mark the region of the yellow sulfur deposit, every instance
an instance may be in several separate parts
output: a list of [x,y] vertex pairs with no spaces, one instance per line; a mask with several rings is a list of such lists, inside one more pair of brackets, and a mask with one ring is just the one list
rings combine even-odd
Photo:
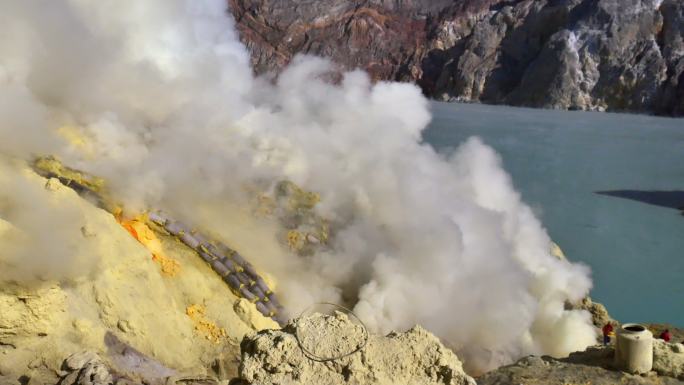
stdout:
[[161,242],[155,234],[145,223],[143,217],[137,217],[130,220],[120,220],[121,225],[135,238],[154,254],[163,254],[163,251]]
[[273,198],[263,193],[258,193],[256,199],[254,212],[257,217],[265,217],[273,214],[276,207],[276,203]]
[[162,254],[160,255],[153,255],[153,260],[159,264],[161,268],[162,273],[168,276],[174,277],[179,273],[181,268],[179,262]]
[[147,248],[152,254],[152,259],[160,265],[162,273],[172,277],[177,275],[180,271],[180,263],[174,259],[169,257],[164,253],[161,241],[159,239],[155,234],[153,230],[149,228],[145,222],[145,216],[140,216],[130,220],[120,220],[121,225],[135,238]]
[[287,197],[288,209],[293,210],[309,210],[319,203],[321,199],[320,194],[304,190],[291,181],[281,181],[276,187],[276,193],[277,197]]
[[303,249],[305,245],[305,239],[304,235],[300,232],[296,230],[290,230],[287,234],[287,243],[291,250],[295,251],[299,251]]
[[103,179],[85,174],[67,167],[63,165],[60,161],[50,155],[49,157],[41,157],[36,159],[33,165],[36,169],[44,173],[73,181],[95,192],[102,192],[105,184]]
[[84,155],[90,159],[94,157],[94,147],[92,143],[83,133],[81,128],[74,126],[67,125],[57,128],[57,134],[71,144],[73,148],[77,149]]
[[329,237],[330,233],[330,227],[328,221],[322,218],[318,224],[317,232],[314,235],[318,238],[320,242],[324,244],[328,242]]
[[551,242],[551,255],[561,260],[567,260],[566,256],[562,250],[559,245],[554,242]]
[[255,196],[253,202],[255,217],[265,217],[274,216],[287,231],[282,232],[280,237],[282,244],[286,246],[292,251],[303,256],[315,253],[316,249],[327,246],[330,236],[330,224],[316,212],[315,207],[321,200],[320,194],[311,191],[307,191],[290,181],[285,180],[279,182],[275,187],[272,195],[260,192],[255,187],[246,190]]
[[221,340],[227,336],[226,330],[218,326],[206,317],[206,307],[199,304],[194,304],[186,308],[186,313],[190,318],[192,320],[195,330],[204,336],[208,340],[218,344]]
[[55,176],[69,183],[75,183],[97,193],[103,208],[111,212],[120,223],[130,234],[147,248],[152,254],[153,260],[161,266],[161,272],[168,276],[176,276],[180,270],[180,264],[175,260],[167,256],[162,249],[161,243],[152,230],[146,225],[144,216],[139,216],[129,220],[121,219],[122,209],[119,205],[113,204],[111,200],[106,198],[105,185],[104,180],[70,168],[63,165],[60,161],[53,157],[42,157],[35,160],[33,165],[35,169],[47,176]]
[[[109,196],[104,179],[64,166],[59,160],[52,156],[40,157],[34,160],[32,167],[34,171],[44,177],[51,178],[58,178],[63,183],[79,191],[80,194],[95,194],[90,198],[95,198],[98,206],[118,217],[123,211],[121,205],[116,202]],[[90,191],[80,191],[85,189]]]
[[[170,235],[155,232],[145,224],[145,217],[139,217],[129,222],[126,230],[120,222],[121,218],[97,207],[70,188],[63,188],[62,183],[71,179],[45,170],[57,171],[94,188],[102,186],[97,180],[86,177],[46,158],[39,162],[44,178],[31,171],[25,163],[0,157],[0,185],[0,194],[16,187],[18,182],[22,182],[35,203],[44,203],[35,207],[66,207],[75,214],[67,225],[76,228],[73,240],[78,252],[65,263],[73,268],[68,279],[41,280],[38,287],[23,287],[7,284],[0,285],[0,376],[20,377],[28,373],[35,383],[57,383],[58,379],[40,377],[36,372],[60,374],[64,359],[73,353],[91,351],[106,357],[110,350],[105,344],[105,334],[110,333],[136,350],[168,367],[183,373],[196,373],[212,366],[218,356],[225,353],[234,354],[235,346],[247,333],[262,328],[278,328],[277,324],[259,313],[252,304],[236,297],[222,279],[192,250]],[[0,222],[0,250],[6,251],[17,245],[18,225],[4,217]],[[0,211],[20,209],[11,199],[1,203]],[[182,265],[184,273],[167,280],[166,274]],[[156,263],[150,257],[150,253],[169,257]],[[194,304],[202,304],[201,311],[196,307],[189,309],[194,318],[188,316],[188,308]],[[138,241],[131,236],[131,230],[135,231]],[[39,215],[56,215],[48,211]],[[197,330],[208,330],[207,336]],[[60,180],[48,178],[61,176]]]

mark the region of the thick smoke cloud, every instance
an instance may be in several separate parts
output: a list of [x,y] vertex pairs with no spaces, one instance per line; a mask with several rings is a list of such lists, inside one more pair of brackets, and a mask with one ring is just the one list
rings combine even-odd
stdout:
[[[577,300],[587,294],[591,285],[587,268],[551,257],[549,237],[528,206],[521,202],[497,155],[476,137],[465,143],[449,158],[421,143],[421,132],[430,120],[428,104],[416,87],[404,84],[372,83],[364,72],[348,72],[331,85],[332,64],[320,58],[299,57],[274,81],[253,77],[246,50],[239,42],[223,0],[153,0],[138,2],[67,0],[57,1],[7,0],[0,15],[3,37],[0,41],[0,150],[4,155],[26,159],[48,153],[59,155],[67,164],[106,177],[115,195],[134,211],[156,206],[219,232],[261,268],[276,275],[282,300],[294,312],[318,300],[350,303],[363,321],[377,333],[406,328],[418,322],[436,333],[476,370],[486,369],[533,352],[563,355],[595,342],[588,313],[564,310],[564,302]],[[322,195],[319,214],[338,224],[332,249],[303,260],[281,248],[276,240],[276,224],[247,216],[245,185],[271,185],[285,178]]]
[[39,178],[24,166],[0,157],[0,246],[0,286],[8,286],[36,287],[53,280],[68,281],[90,275],[96,271],[98,260],[92,257],[100,251],[100,244],[88,234],[94,230],[96,224],[86,219],[81,206],[70,201],[56,199],[56,193],[45,188],[39,182]]

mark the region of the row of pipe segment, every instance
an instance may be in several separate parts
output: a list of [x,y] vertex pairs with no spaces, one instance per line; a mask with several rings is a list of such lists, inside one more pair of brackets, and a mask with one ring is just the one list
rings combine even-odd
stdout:
[[176,237],[186,245],[197,252],[203,260],[209,264],[215,272],[221,276],[234,293],[254,303],[258,311],[265,316],[273,319],[282,327],[286,322],[283,310],[275,295],[269,288],[263,278],[259,276],[253,266],[242,257],[239,253],[220,242],[212,241],[196,230],[191,229],[180,222],[173,220],[163,213],[158,211],[147,214],[149,220],[162,227],[168,232]]
[[[283,309],[275,295],[249,262],[244,259],[239,253],[220,242],[211,240],[195,230],[191,229],[180,222],[173,220],[159,210],[148,213],[149,220],[163,228],[186,245],[198,253],[227,284],[236,295],[244,298],[255,304],[257,310],[263,315],[272,319],[283,327],[287,321]],[[43,157],[35,160],[32,166],[37,173],[47,178],[57,178],[63,184],[73,189],[85,198],[90,200],[102,208],[117,215],[121,209],[107,196],[103,180],[63,165],[60,161],[53,157]]]

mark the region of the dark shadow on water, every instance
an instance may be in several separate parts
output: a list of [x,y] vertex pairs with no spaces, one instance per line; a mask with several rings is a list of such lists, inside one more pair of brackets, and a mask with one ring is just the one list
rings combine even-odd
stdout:
[[632,200],[648,204],[684,211],[684,191],[655,191],[633,190],[614,190],[612,191],[596,191],[597,194]]

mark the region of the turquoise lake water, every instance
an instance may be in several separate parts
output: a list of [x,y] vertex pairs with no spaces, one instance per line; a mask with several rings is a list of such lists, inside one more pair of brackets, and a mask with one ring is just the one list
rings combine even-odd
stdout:
[[[433,121],[422,137],[440,152],[447,153],[470,136],[478,136],[500,153],[505,169],[511,174],[516,189],[521,192],[525,202],[535,210],[551,236],[561,247],[569,259],[583,262],[592,268],[594,286],[591,295],[594,300],[604,303],[613,317],[622,322],[665,322],[684,327],[684,216],[673,207],[684,207],[684,119],[661,118],[641,115],[556,111],[480,105],[432,103]],[[611,191],[610,195],[596,194],[600,191]]]

